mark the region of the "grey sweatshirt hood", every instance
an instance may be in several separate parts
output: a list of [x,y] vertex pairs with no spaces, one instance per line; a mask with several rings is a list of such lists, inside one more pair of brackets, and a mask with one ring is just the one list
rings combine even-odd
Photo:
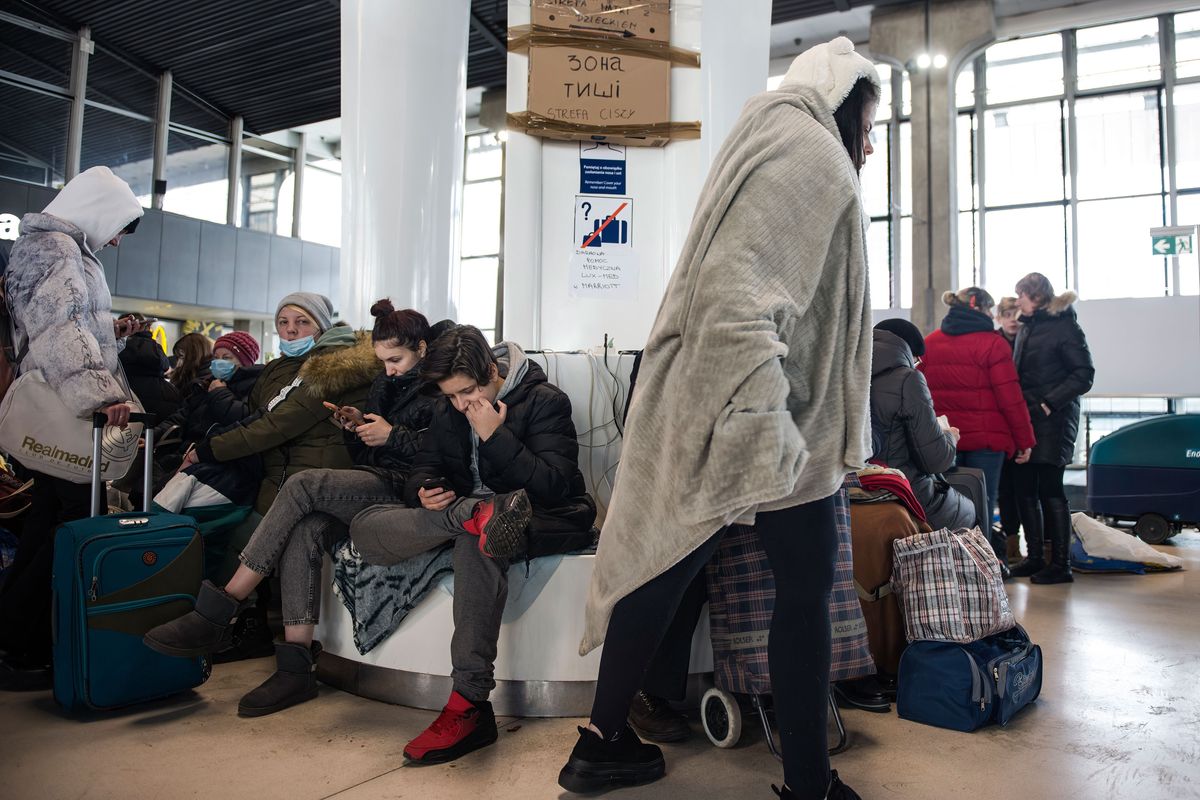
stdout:
[[522,348],[514,342],[504,341],[493,348],[493,353],[496,358],[500,374],[505,380],[497,396],[497,400],[502,400],[524,380],[529,367],[529,361]]

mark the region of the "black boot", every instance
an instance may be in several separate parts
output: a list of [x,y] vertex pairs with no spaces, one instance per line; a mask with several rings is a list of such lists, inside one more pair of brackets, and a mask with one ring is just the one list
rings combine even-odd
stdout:
[[153,628],[144,635],[143,641],[149,648],[165,655],[190,658],[212,653],[221,646],[223,637],[239,612],[240,602],[206,579],[202,584],[193,610],[182,616]]
[[670,743],[682,742],[691,737],[691,731],[686,716],[672,709],[668,701],[640,690],[631,703],[628,720],[631,726],[644,738],[653,742]]
[[839,707],[844,708],[853,708],[878,713],[889,713],[891,709],[890,701],[883,688],[872,675],[865,678],[833,682],[833,691]]
[[257,605],[244,611],[229,631],[222,644],[213,656],[213,664],[231,663],[243,660],[268,657],[274,654],[274,635],[269,626],[264,605]]
[[[836,770],[832,770],[830,784],[825,796],[826,800],[862,800],[859,795],[841,781]],[[788,787],[778,788],[772,785],[772,789],[781,800],[789,800],[796,797]]]
[[1050,539],[1051,549],[1051,563],[1031,577],[1031,582],[1038,584],[1053,584],[1074,582],[1070,564],[1070,543],[1072,533],[1068,506],[1065,499],[1054,498],[1043,502],[1047,533]]
[[238,704],[238,715],[244,717],[256,717],[271,714],[317,697],[318,691],[315,674],[317,658],[322,649],[320,643],[314,641],[309,648],[301,644],[281,643],[275,645],[277,671],[258,687],[245,695]]
[[560,786],[570,792],[579,794],[605,791],[621,787],[647,784],[665,776],[665,764],[661,751],[657,746],[642,743],[628,725],[613,738],[605,740],[589,729],[579,728],[580,737],[567,763],[560,772],[558,781]]

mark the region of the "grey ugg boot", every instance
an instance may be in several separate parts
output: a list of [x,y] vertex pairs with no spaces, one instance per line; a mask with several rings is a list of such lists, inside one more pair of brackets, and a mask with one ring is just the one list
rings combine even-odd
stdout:
[[318,691],[315,674],[317,658],[322,649],[319,642],[314,641],[310,647],[286,642],[275,644],[277,671],[258,687],[245,695],[240,701],[238,709],[239,716],[254,717],[271,714],[317,697]]
[[216,651],[223,644],[222,639],[230,625],[235,621],[242,603],[206,579],[202,584],[193,610],[171,621],[154,627],[144,635],[143,641],[149,648],[165,655],[188,658],[209,654]]

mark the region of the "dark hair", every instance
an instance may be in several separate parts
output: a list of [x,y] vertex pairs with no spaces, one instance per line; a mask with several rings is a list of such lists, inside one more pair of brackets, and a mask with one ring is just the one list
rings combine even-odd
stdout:
[[492,349],[478,328],[468,325],[458,325],[443,334],[430,344],[422,366],[421,376],[428,383],[439,383],[457,374],[468,376],[482,387],[492,379],[492,367],[497,364]]
[[916,325],[909,321],[901,318],[890,318],[877,323],[874,327],[875,329],[889,332],[901,339],[908,345],[914,357],[922,357],[926,350],[925,341]]
[[416,351],[421,341],[429,342],[430,337],[430,327],[428,321],[424,315],[412,309],[396,310],[390,300],[386,298],[378,301],[371,307],[371,313],[375,318],[372,336],[372,343],[393,342],[398,346]]
[[170,383],[178,389],[182,390],[189,386],[199,375],[211,359],[213,348],[213,341],[201,333],[194,332],[185,335],[175,342],[173,352],[179,353],[181,357],[171,373]]
[[863,115],[867,104],[879,102],[879,91],[868,78],[860,78],[855,84],[846,98],[833,114],[844,145],[855,167],[856,171],[860,171],[865,161],[865,151],[867,136],[863,131]]
[[1045,306],[1055,297],[1053,286],[1049,280],[1040,273],[1035,272],[1027,275],[1016,284],[1015,289],[1018,295],[1023,294],[1030,298],[1038,308]]

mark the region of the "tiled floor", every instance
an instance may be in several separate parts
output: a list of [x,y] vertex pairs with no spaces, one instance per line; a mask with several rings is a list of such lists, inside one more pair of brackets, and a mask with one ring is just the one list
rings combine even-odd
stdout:
[[[1007,728],[962,734],[917,725],[890,715],[845,712],[853,747],[833,764],[865,800],[1002,799],[1174,800],[1200,796],[1200,538],[1193,531],[1178,538],[1170,550],[1186,558],[1191,571],[1147,576],[1080,576],[1073,586],[1032,587],[1026,582],[1011,583],[1010,593],[1017,616],[1045,650],[1047,673],[1042,699]],[[134,798],[274,799],[472,798],[536,800],[561,796],[554,778],[575,738],[576,720],[504,720],[499,744],[450,765],[420,768],[402,766],[402,745],[429,721],[430,713],[385,705],[324,688],[319,700],[271,717],[245,721],[235,716],[237,698],[269,673],[270,660],[218,667],[211,681],[190,697],[87,720],[68,719],[57,711],[48,693],[0,693],[0,798]],[[630,798],[771,798],[769,784],[781,774],[758,734],[733,751],[715,751],[699,733],[690,743],[667,748],[669,776],[658,784],[613,795]]]

